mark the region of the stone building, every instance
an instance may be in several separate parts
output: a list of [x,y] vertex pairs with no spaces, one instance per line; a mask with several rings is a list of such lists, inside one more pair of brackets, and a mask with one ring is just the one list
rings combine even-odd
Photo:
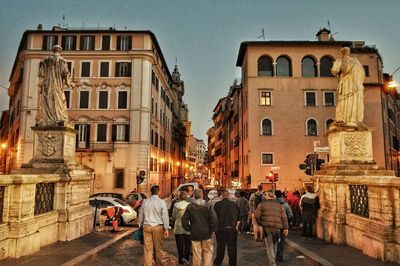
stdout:
[[[314,146],[328,147],[327,134],[329,124],[335,119],[335,113],[337,78],[333,77],[330,72],[334,59],[340,57],[340,49],[345,46],[351,47],[351,56],[356,57],[363,65],[366,73],[364,103],[365,101],[365,124],[373,128],[373,142],[374,158],[377,164],[399,172],[397,153],[398,149],[397,118],[394,98],[388,95],[397,95],[395,91],[387,93],[383,76],[382,58],[374,46],[367,46],[361,41],[335,41],[328,30],[322,29],[317,33],[318,41],[247,41],[241,43],[236,65],[241,68],[242,75],[241,84],[235,83],[226,97],[219,100],[214,110],[214,127],[208,131],[209,137],[211,177],[221,181],[226,186],[230,187],[229,181],[235,180],[237,175],[242,187],[248,187],[247,179],[253,189],[260,183],[270,184],[266,177],[272,170],[280,175],[276,187],[290,190],[303,187],[304,183],[310,182],[310,178],[299,167],[308,154],[314,153]],[[318,158],[329,161],[328,153],[320,152]]]
[[[63,48],[62,56],[67,60],[73,86],[65,89],[65,98],[70,117],[77,131],[76,152],[78,162],[95,170],[95,179],[91,192],[108,191],[126,193],[136,188],[147,192],[152,184],[160,184],[163,196],[168,194],[178,183],[182,182],[182,170],[178,165],[185,165],[186,156],[187,130],[183,124],[188,122],[188,107],[183,103],[184,85],[177,67],[171,74],[155,35],[149,30],[117,30],[113,28],[75,29],[54,27],[50,30],[44,30],[39,26],[38,29],[25,31],[21,39],[10,77],[10,85],[8,92],[10,99],[10,127],[8,137],[10,160],[10,170],[17,169],[32,158],[33,133],[30,127],[35,126],[35,119],[38,108],[38,71],[41,61],[50,54],[53,45],[58,44]],[[137,180],[140,175],[144,175],[144,181],[138,187]]]

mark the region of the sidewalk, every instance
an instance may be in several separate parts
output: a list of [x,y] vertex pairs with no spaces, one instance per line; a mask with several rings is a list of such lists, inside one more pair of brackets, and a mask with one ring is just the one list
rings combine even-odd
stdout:
[[87,235],[71,241],[63,242],[57,242],[41,248],[40,251],[33,254],[16,259],[6,259],[0,261],[0,265],[5,266],[13,266],[17,265],[32,266],[36,266],[40,265],[47,266],[63,265],[67,266],[76,264],[86,260],[110,245],[130,235],[136,228],[126,228],[122,231],[117,233],[112,233],[103,231],[99,232],[93,232]]
[[290,231],[287,240],[288,247],[302,254],[309,259],[312,260],[319,265],[329,266],[333,265],[342,266],[360,265],[364,266],[399,265],[394,263],[386,263],[363,254],[360,250],[346,245],[341,245],[331,244],[318,239],[310,240],[300,237],[301,232],[297,230],[298,231]]

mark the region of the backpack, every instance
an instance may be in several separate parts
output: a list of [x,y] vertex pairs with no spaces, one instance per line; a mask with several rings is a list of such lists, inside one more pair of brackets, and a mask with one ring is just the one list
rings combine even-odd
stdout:
[[258,206],[262,201],[264,195],[262,194],[255,194],[254,206],[256,210]]

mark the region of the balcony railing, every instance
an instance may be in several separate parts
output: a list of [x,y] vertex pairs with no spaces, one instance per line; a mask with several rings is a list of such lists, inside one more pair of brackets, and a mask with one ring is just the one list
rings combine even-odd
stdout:
[[114,151],[114,142],[103,142],[105,143],[99,142],[92,142],[90,143],[82,143],[78,143],[76,150],[79,151],[84,151],[103,152],[109,152]]

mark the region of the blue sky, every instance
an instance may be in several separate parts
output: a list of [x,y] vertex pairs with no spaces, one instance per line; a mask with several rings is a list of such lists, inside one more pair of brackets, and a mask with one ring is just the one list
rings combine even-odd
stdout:
[[[64,14],[69,27],[79,27],[114,26],[118,29],[147,29],[153,31],[158,39],[171,72],[177,56],[180,71],[185,82],[186,94],[184,98],[189,107],[193,135],[206,140],[206,131],[212,125],[211,121],[212,111],[219,98],[226,96],[228,90],[234,79],[240,77],[240,69],[235,66],[239,46],[242,41],[256,40],[264,27],[266,40],[313,40],[318,29],[326,26],[329,19],[332,32],[338,32],[335,36],[336,40],[363,40],[370,45],[376,45],[383,58],[385,72],[392,73],[400,64],[400,1],[392,0],[378,1],[360,0],[356,1],[294,0],[213,0],[149,0],[145,1],[127,0],[80,0],[47,1],[39,0],[0,0],[0,84],[7,87],[10,73],[22,33],[28,29],[35,29],[40,22],[48,30],[54,25],[61,24]],[[0,110],[8,109],[8,99],[5,89],[0,88]],[[394,77],[400,81],[400,70]]]

